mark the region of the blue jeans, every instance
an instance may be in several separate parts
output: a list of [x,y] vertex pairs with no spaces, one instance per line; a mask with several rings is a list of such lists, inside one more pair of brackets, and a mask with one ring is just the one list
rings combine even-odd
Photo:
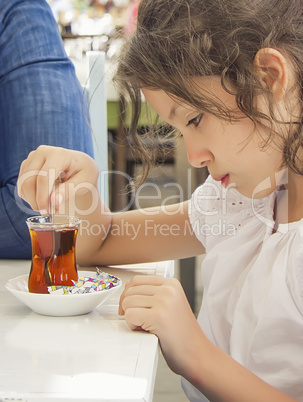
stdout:
[[27,217],[36,214],[16,196],[16,183],[21,163],[30,152],[42,144],[53,145],[83,151],[93,156],[92,138],[88,122],[88,113],[82,94],[81,87],[76,77],[74,67],[66,55],[58,29],[50,7],[45,0],[0,0],[0,163],[0,258],[31,258],[31,249],[29,233],[25,221]]

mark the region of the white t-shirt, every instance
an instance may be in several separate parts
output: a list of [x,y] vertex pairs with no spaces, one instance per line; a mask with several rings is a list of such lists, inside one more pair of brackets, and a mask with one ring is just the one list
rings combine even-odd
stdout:
[[[273,234],[273,208],[278,191],[265,198],[252,200],[242,196],[235,188],[226,189],[218,182],[209,177],[206,182],[195,191],[191,200],[189,216],[192,227],[197,237],[206,248],[206,256],[202,265],[202,277],[204,289],[202,305],[198,318],[199,323],[208,338],[221,349],[269,384],[298,400],[303,402],[303,220],[287,224],[281,224]],[[187,396],[192,401],[202,401],[207,400],[198,390],[182,378],[182,385]]]

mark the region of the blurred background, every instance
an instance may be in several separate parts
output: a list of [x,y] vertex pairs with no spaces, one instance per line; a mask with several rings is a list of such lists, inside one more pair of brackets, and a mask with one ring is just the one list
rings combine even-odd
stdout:
[[74,60],[81,61],[88,50],[105,51],[108,58],[114,57],[119,47],[119,32],[130,34],[135,28],[135,24],[138,5],[138,0],[48,0],[55,17],[68,55]]

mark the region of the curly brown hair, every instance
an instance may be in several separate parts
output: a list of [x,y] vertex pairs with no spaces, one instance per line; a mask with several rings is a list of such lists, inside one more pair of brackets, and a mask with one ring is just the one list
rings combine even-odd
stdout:
[[[137,29],[126,42],[121,55],[114,80],[118,85],[120,91],[133,105],[130,132],[136,144],[140,147],[136,129],[142,106],[140,88],[161,89],[175,98],[180,99],[200,110],[206,111],[226,119],[234,118],[223,104],[204,93],[195,84],[194,78],[206,76],[220,76],[222,85],[225,90],[235,95],[237,104],[241,112],[256,124],[264,124],[264,118],[269,124],[277,120],[269,91],[267,91],[270,106],[268,115],[262,114],[256,107],[254,102],[256,95],[266,92],[257,75],[253,63],[255,56],[261,48],[270,47],[278,49],[288,55],[295,69],[299,86],[302,94],[303,72],[303,4],[301,0],[141,0],[138,13]],[[284,158],[284,164],[297,173],[303,174],[303,161],[299,160],[296,155],[303,142],[302,120],[286,123],[287,133],[279,136]],[[143,160],[147,163],[150,153],[141,148]],[[272,129],[269,136],[271,140],[278,134]],[[149,166],[145,164],[147,173]]]

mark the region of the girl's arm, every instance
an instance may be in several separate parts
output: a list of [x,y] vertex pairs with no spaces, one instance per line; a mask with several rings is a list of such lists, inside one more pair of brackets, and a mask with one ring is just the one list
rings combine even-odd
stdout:
[[98,170],[94,160],[84,153],[55,147],[41,146],[35,151],[29,154],[28,158],[22,163],[19,174],[18,187],[19,195],[29,203],[33,209],[46,213],[50,213],[50,199],[57,213],[75,215],[82,219],[82,223],[77,240],[77,261],[80,265],[107,264],[121,264],[183,258],[203,253],[204,249],[193,233],[188,218],[188,206],[187,202],[170,206],[112,214],[99,197],[97,186]]
[[108,235],[101,249],[94,255],[97,261],[102,261],[103,264],[122,264],[155,261],[184,258],[204,253],[204,249],[193,233],[188,217],[188,201],[184,203],[136,210],[112,214],[112,224]]
[[246,402],[266,402],[270,401],[281,402],[295,401],[266,383],[238,363],[210,342],[204,334],[190,308],[180,283],[174,278],[169,279],[160,277],[136,276],[126,286],[120,300],[119,314],[124,314],[127,323],[131,329],[142,329],[158,336],[163,355],[172,370],[185,378],[199,390],[211,401]]

